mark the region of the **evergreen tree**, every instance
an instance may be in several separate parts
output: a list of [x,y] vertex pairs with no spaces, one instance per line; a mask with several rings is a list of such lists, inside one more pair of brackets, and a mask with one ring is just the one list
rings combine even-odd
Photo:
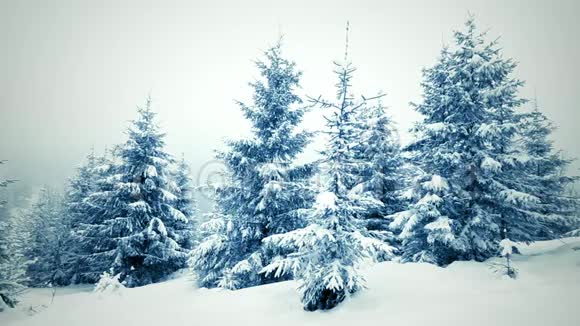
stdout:
[[417,140],[408,147],[412,160],[423,172],[414,185],[414,203],[408,211],[399,214],[393,225],[400,228],[403,247],[403,261],[424,261],[445,265],[457,260],[484,260],[499,253],[499,241],[506,236],[501,230],[506,229],[515,237],[516,228],[522,231],[517,238],[529,240],[529,235],[537,230],[538,222],[531,210],[539,199],[526,191],[522,180],[518,175],[523,167],[522,154],[514,144],[519,115],[515,110],[525,101],[516,96],[522,82],[510,76],[516,65],[511,59],[504,59],[500,54],[497,42],[485,43],[484,34],[477,33],[473,17],[467,20],[465,32],[455,32],[455,49],[444,48],[439,61],[433,68],[425,70],[423,83],[424,99],[416,108],[425,118],[415,128]]
[[174,207],[179,198],[173,193],[176,191],[168,169],[173,160],[164,150],[163,134],[159,132],[154,120],[155,114],[151,109],[151,102],[148,98],[145,108],[138,108],[139,117],[128,130],[129,140],[117,149],[118,163],[111,167],[112,174],[101,180],[100,189],[89,197],[93,221],[85,226],[82,235],[96,240],[95,252],[90,258],[94,260],[100,256],[100,260],[108,265],[112,260],[113,274],[121,273],[121,278],[126,286],[133,287],[159,281],[171,273],[185,266],[191,239],[182,236],[190,232],[192,225],[191,217]]
[[312,172],[312,166],[297,166],[294,162],[296,156],[302,152],[309,141],[311,133],[296,130],[305,112],[305,108],[300,106],[303,101],[295,93],[299,86],[300,72],[296,71],[295,64],[282,57],[280,41],[264,53],[266,59],[255,62],[262,78],[250,84],[254,88],[253,105],[239,104],[245,116],[252,124],[252,137],[228,142],[229,149],[218,154],[218,158],[225,164],[229,181],[216,189],[217,209],[215,213],[216,220],[208,224],[212,230],[206,239],[194,252],[190,261],[192,268],[197,273],[199,285],[208,287],[219,286],[234,289],[251,286],[270,281],[258,273],[277,253],[264,251],[260,241],[268,236],[293,230],[304,225],[298,210],[309,206],[313,198],[307,182]]
[[[512,241],[507,236],[500,242],[501,254],[500,252],[501,257],[505,259],[505,262],[496,263],[491,266],[496,272],[514,279],[518,276],[518,270],[514,266],[512,259],[513,253],[518,251],[516,244]],[[508,232],[505,229],[504,232]]]
[[522,120],[521,133],[524,149],[527,154],[525,159],[526,167],[524,177],[526,178],[528,189],[540,200],[535,211],[541,219],[541,227],[533,237],[540,239],[554,239],[575,228],[578,224],[578,217],[575,210],[579,199],[567,193],[567,188],[572,185],[579,177],[569,177],[565,174],[571,160],[563,158],[563,153],[554,150],[553,142],[549,138],[555,127],[538,108],[537,100],[534,100],[534,110]]
[[[0,179],[0,189],[5,188],[9,185],[17,181],[14,180],[8,179]],[[7,203],[4,199],[0,200],[0,207],[4,208]],[[0,165],[4,164],[7,162],[4,160],[0,160]]]
[[[14,231],[17,229],[16,222],[5,210],[1,209],[7,203],[4,201],[0,201],[0,313],[6,307],[14,307],[18,303],[17,296],[25,287],[24,285],[27,280],[25,275],[27,266],[27,261],[21,247],[17,246],[19,234]],[[5,188],[15,180],[9,180],[0,179],[0,188]],[[5,163],[5,161],[0,161],[0,165]]]
[[116,168],[114,163],[106,151],[104,156],[97,156],[88,160],[85,168],[81,168],[75,180],[70,183],[71,192],[68,211],[73,221],[73,235],[77,244],[76,251],[76,281],[80,283],[97,283],[104,272],[109,271],[113,265],[116,257],[117,239],[112,234],[107,221],[111,215],[111,208],[108,202],[112,196],[116,181]]
[[345,57],[346,64],[338,64],[335,71],[339,78],[337,86],[337,102],[315,100],[324,108],[333,110],[326,116],[329,142],[324,154],[324,170],[327,181],[324,191],[317,196],[316,204],[308,213],[309,225],[300,229],[268,237],[264,241],[267,245],[283,249],[291,253],[283,257],[279,257],[263,269],[263,273],[278,276],[290,273],[301,282],[300,289],[304,308],[309,311],[331,309],[344,300],[346,296],[353,294],[364,288],[364,279],[358,270],[365,259],[375,259],[379,255],[386,257],[392,254],[393,248],[383,242],[368,236],[356,222],[354,216],[362,214],[370,208],[381,204],[368,192],[352,191],[358,180],[358,171],[367,164],[356,158],[354,149],[357,144],[356,116],[360,110],[367,107],[367,100],[356,101],[351,93],[351,78],[355,70]]
[[197,203],[194,196],[193,189],[191,183],[190,168],[183,157],[175,166],[175,170],[173,173],[171,185],[176,197],[173,207],[184,214],[188,219],[185,226],[183,220],[175,220],[168,226],[173,229],[178,243],[182,243],[185,248],[194,248],[199,239],[198,221],[197,218],[198,214]]
[[80,259],[82,256],[82,238],[77,234],[81,224],[86,223],[90,220],[89,210],[91,209],[86,200],[91,194],[97,190],[96,183],[96,175],[95,171],[98,159],[95,155],[93,150],[86,158],[85,162],[78,168],[75,175],[68,182],[65,198],[65,213],[70,222],[73,240],[71,244],[71,252],[74,256],[74,261],[70,266],[68,273],[71,278],[71,283],[83,283],[89,281],[82,278],[83,270],[87,270],[87,266],[83,265]]
[[382,238],[386,241],[394,241],[393,236],[389,229],[390,216],[406,209],[407,204],[402,195],[406,186],[407,170],[401,151],[398,137],[392,121],[387,114],[383,105],[379,102],[378,104],[360,112],[359,117],[362,125],[359,143],[355,148],[355,157],[363,163],[358,186],[359,191],[367,192],[376,200],[382,204],[373,209],[368,210],[361,216],[365,221],[367,229],[371,230],[375,236]]
[[85,200],[87,198],[96,190],[95,171],[99,158],[96,157],[94,151],[92,151],[87,156],[85,161],[77,170],[75,176],[70,179],[67,189],[65,200],[67,212],[70,217],[74,227],[88,219],[87,207],[89,207]]
[[0,312],[2,312],[6,306],[13,308],[18,302],[17,298],[20,293],[25,290],[29,280],[26,275],[26,271],[30,262],[25,254],[29,241],[28,233],[23,219],[19,215],[11,214],[9,215],[1,214],[0,219]]
[[68,285],[70,282],[70,275],[71,265],[74,264],[72,229],[69,217],[65,212],[63,199],[62,195],[48,188],[42,188],[37,199],[33,204],[27,216],[31,242],[27,249],[27,256],[32,263],[28,266],[27,272],[30,285],[37,287],[56,286]]
[[251,284],[258,284],[262,282],[259,272],[262,266],[261,253],[257,251],[253,253],[240,263],[236,263],[236,258],[245,256],[247,250],[243,247],[245,243],[240,230],[234,226],[234,220],[228,216],[220,214],[220,208],[216,207],[209,220],[200,225],[200,234],[204,239],[196,248],[193,252],[189,261],[191,269],[196,276],[198,285],[205,287],[213,287],[218,286],[223,288],[232,289],[242,288]]

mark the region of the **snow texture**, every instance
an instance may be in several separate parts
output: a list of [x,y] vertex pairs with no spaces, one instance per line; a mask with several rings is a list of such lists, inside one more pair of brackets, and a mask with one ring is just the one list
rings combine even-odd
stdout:
[[[76,287],[58,288],[54,302],[50,304],[52,289],[32,289],[23,296],[21,305],[0,314],[0,324],[7,326],[41,326],[48,325],[71,326],[96,326],[109,325],[142,326],[167,324],[178,325],[323,325],[344,326],[356,324],[422,326],[427,325],[444,326],[512,326],[516,325],[535,326],[555,325],[562,326],[575,326],[580,324],[577,301],[580,290],[580,258],[575,248],[580,248],[580,238],[569,238],[518,246],[522,254],[512,257],[519,268],[519,278],[510,282],[490,271],[486,264],[474,262],[456,262],[445,268],[423,263],[409,264],[385,262],[366,269],[364,273],[369,289],[349,299],[348,303],[326,313],[309,313],[302,311],[300,301],[293,293],[298,283],[291,281],[234,291],[211,290],[192,287],[188,276],[182,276],[166,282],[132,289],[125,289],[122,296],[99,296],[94,294],[91,287]],[[455,307],[452,313],[445,313],[450,307]]]

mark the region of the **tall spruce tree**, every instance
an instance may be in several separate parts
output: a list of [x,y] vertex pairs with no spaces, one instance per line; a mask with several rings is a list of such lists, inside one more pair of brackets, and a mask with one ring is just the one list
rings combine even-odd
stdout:
[[174,160],[164,150],[164,134],[160,133],[154,120],[155,114],[151,109],[151,101],[148,97],[145,108],[138,108],[138,119],[134,120],[127,133],[129,137],[126,143],[117,149],[118,163],[111,167],[112,174],[105,177],[101,182],[101,189],[90,196],[93,221],[87,224],[81,233],[97,242],[96,251],[90,259],[96,259],[99,255],[105,266],[113,259],[111,267],[116,275],[120,272],[122,281],[129,287],[138,286],[159,281],[173,272],[185,266],[191,240],[184,236],[192,227],[191,218],[175,207],[178,197],[174,194],[177,190],[172,182],[168,167]]
[[27,256],[32,263],[28,266],[27,272],[31,286],[40,287],[69,285],[71,277],[70,272],[75,260],[70,216],[66,214],[62,195],[54,190],[46,187],[41,189],[37,199],[33,204],[27,215],[27,220],[30,231],[30,243],[27,249]]
[[97,178],[96,171],[98,160],[93,149],[87,156],[82,165],[78,167],[75,175],[69,180],[66,191],[65,200],[65,213],[69,219],[73,238],[71,252],[74,256],[74,261],[70,266],[69,274],[71,278],[71,283],[84,283],[90,281],[83,278],[83,271],[90,267],[81,261],[83,254],[82,250],[83,246],[82,239],[78,234],[82,224],[90,221],[90,205],[86,202],[90,195],[97,190],[96,183]]
[[[7,202],[0,200],[0,313],[7,307],[13,308],[18,302],[17,297],[24,288],[27,281],[25,273],[28,263],[24,253],[24,249],[15,244],[22,243],[18,240],[22,235],[15,231],[19,228],[14,224],[17,222],[6,210],[2,209]],[[5,188],[15,181],[8,179],[0,179],[0,188]],[[0,166],[6,161],[0,160]]]
[[345,63],[336,64],[335,72],[339,79],[337,86],[337,101],[314,100],[323,107],[332,111],[326,115],[329,143],[323,153],[324,157],[323,161],[326,184],[323,191],[317,196],[316,204],[308,212],[309,225],[300,229],[268,237],[263,241],[269,246],[282,249],[291,253],[283,257],[279,257],[263,269],[263,273],[278,276],[290,274],[300,281],[301,299],[305,309],[310,311],[332,309],[350,295],[364,289],[364,279],[359,270],[361,263],[366,259],[374,259],[379,256],[386,257],[392,254],[393,248],[383,242],[368,236],[361,226],[357,224],[354,217],[365,213],[371,207],[380,206],[381,202],[373,198],[372,194],[366,191],[352,191],[358,181],[358,173],[367,163],[356,158],[355,148],[358,143],[357,115],[360,110],[367,108],[367,101],[363,96],[361,101],[356,100],[351,92],[351,79],[355,69],[347,59],[345,53]]
[[85,200],[92,193],[96,190],[95,170],[97,166],[98,159],[95,154],[93,149],[87,156],[84,162],[77,168],[76,173],[68,182],[65,201],[67,212],[73,222],[75,227],[87,219],[87,210],[88,206]]
[[5,214],[0,209],[0,309],[0,313],[7,307],[14,308],[18,302],[18,297],[25,289],[29,281],[26,272],[30,262],[26,255],[26,250],[29,244],[29,235],[27,226],[22,216],[14,214]]
[[465,32],[455,32],[455,45],[452,49],[444,48],[439,61],[433,68],[424,71],[423,100],[415,109],[425,117],[414,129],[417,140],[408,147],[414,163],[424,172],[415,184],[414,193],[415,201],[410,210],[399,214],[393,225],[401,230],[404,261],[424,261],[445,265],[457,260],[483,260],[499,253],[499,241],[507,236],[501,230],[520,231],[519,237],[510,232],[510,239],[529,239],[529,235],[537,230],[538,221],[531,210],[538,201],[537,197],[526,192],[522,179],[517,176],[523,167],[522,154],[514,144],[519,115],[515,110],[525,101],[519,98],[517,93],[523,82],[510,77],[516,65],[511,59],[505,59],[501,56],[497,41],[486,43],[483,34],[477,32],[474,20],[472,16],[467,20]]
[[194,196],[193,187],[191,183],[190,168],[183,157],[175,166],[172,176],[172,187],[177,198],[174,203],[174,208],[183,213],[188,219],[187,225],[179,225],[185,222],[182,220],[175,220],[168,226],[174,230],[177,243],[183,243],[184,248],[194,248],[199,240],[198,222],[199,218],[199,214],[197,206],[197,202]]
[[533,101],[534,109],[522,120],[521,133],[521,139],[526,155],[525,162],[526,168],[522,176],[526,178],[528,190],[540,200],[535,210],[541,225],[535,234],[531,235],[537,239],[554,239],[577,227],[579,220],[575,210],[579,199],[568,193],[568,188],[580,178],[566,175],[566,169],[572,161],[564,158],[562,153],[554,149],[553,142],[549,139],[556,126],[541,112],[536,99]]
[[361,216],[365,221],[366,227],[376,235],[388,241],[392,241],[393,236],[389,229],[390,216],[406,209],[407,204],[402,195],[407,183],[407,168],[404,161],[397,132],[392,121],[381,102],[361,111],[358,117],[361,127],[359,138],[359,143],[355,148],[355,158],[364,163],[360,172],[360,179],[357,186],[359,191],[367,192],[382,205],[370,209]]
[[229,149],[218,154],[218,158],[225,163],[228,182],[216,189],[217,208],[214,221],[205,224],[207,235],[206,239],[194,252],[190,261],[192,268],[197,275],[199,284],[208,287],[219,286],[232,289],[247,287],[270,281],[258,273],[277,253],[262,250],[261,240],[268,236],[293,230],[305,224],[298,211],[310,205],[312,198],[307,182],[313,170],[309,165],[299,166],[293,163],[309,142],[311,134],[297,129],[306,111],[301,99],[296,93],[301,75],[296,69],[295,64],[282,56],[281,42],[264,52],[265,59],[255,62],[262,78],[250,84],[254,90],[253,105],[247,105],[240,101],[239,105],[245,116],[252,124],[252,135],[248,139],[228,141]]
[[107,202],[113,194],[114,186],[116,181],[115,164],[106,151],[104,155],[94,157],[88,160],[86,166],[79,169],[78,174],[71,182],[70,189],[71,195],[68,204],[68,211],[72,218],[73,236],[77,244],[76,248],[75,280],[79,283],[96,283],[104,272],[108,272],[113,267],[116,255],[117,240],[110,231],[106,221],[110,218],[111,211]]

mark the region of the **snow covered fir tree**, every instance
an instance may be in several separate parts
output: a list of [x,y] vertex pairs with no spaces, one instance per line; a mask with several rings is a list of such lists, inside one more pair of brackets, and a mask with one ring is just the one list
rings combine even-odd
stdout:
[[27,275],[31,286],[40,287],[69,285],[70,281],[70,272],[74,263],[74,256],[73,251],[74,240],[71,235],[72,231],[70,218],[65,212],[64,201],[61,194],[50,188],[43,188],[26,217],[27,224],[30,234],[30,244],[27,248],[26,255],[32,263],[28,267]]
[[98,156],[91,152],[82,166],[77,170],[77,174],[71,179],[68,186],[66,202],[67,213],[70,217],[76,246],[73,250],[75,257],[72,274],[71,281],[75,283],[96,283],[104,271],[109,271],[114,264],[116,241],[106,233],[105,226],[107,217],[104,213],[108,196],[114,190],[114,164],[106,150],[104,155]]
[[541,208],[543,190],[531,184],[527,151],[519,146],[517,140],[523,114],[516,111],[526,101],[517,96],[523,82],[512,77],[516,65],[513,60],[503,58],[497,41],[486,43],[484,34],[477,31],[473,16],[467,20],[465,31],[455,32],[455,43],[453,47],[444,47],[437,65],[424,71],[423,102],[415,107],[425,118],[414,128],[416,141],[408,146],[414,164],[423,172],[414,185],[414,201],[409,210],[398,214],[392,226],[400,232],[404,261],[425,261],[445,266],[456,260],[475,260],[482,261],[499,253],[499,242],[508,235],[512,240],[532,242],[554,216]]
[[301,301],[307,311],[332,309],[348,296],[365,288],[364,278],[360,271],[360,267],[366,259],[373,260],[380,256],[387,258],[393,255],[394,248],[384,242],[369,236],[354,217],[382,205],[381,201],[374,198],[374,194],[365,187],[355,189],[361,180],[358,174],[368,163],[356,157],[355,152],[359,137],[357,122],[358,112],[368,108],[367,100],[363,97],[361,101],[356,100],[351,91],[351,79],[355,70],[345,54],[345,63],[337,63],[335,72],[338,77],[336,101],[314,100],[324,108],[331,111],[326,115],[329,142],[324,152],[323,166],[326,182],[324,188],[317,196],[316,204],[307,213],[308,226],[282,234],[274,235],[264,239],[264,243],[275,248],[281,248],[291,253],[276,259],[262,270],[267,275],[271,274],[278,276],[289,273],[300,282]]
[[[21,244],[19,237],[21,235],[16,231],[17,227],[14,222],[16,222],[4,208],[6,202],[0,199],[0,313],[7,307],[13,308],[18,302],[17,295],[24,289],[27,281],[26,272],[28,261],[24,255],[23,248],[18,244]],[[0,179],[0,188],[5,188],[15,181],[8,179]],[[0,159],[0,166],[6,162]]]
[[[70,224],[72,230],[71,234],[74,244],[71,250],[74,262],[72,264],[70,270],[70,282],[74,284],[79,283],[90,283],[96,281],[97,277],[87,277],[87,270],[96,266],[82,262],[83,253],[83,249],[86,245],[82,240],[78,233],[83,223],[89,223],[90,219],[90,206],[86,199],[94,192],[98,190],[96,180],[100,179],[96,172],[99,165],[100,161],[105,159],[95,156],[94,147],[80,167],[78,167],[75,175],[69,180],[66,191],[64,203],[66,214],[70,220]],[[87,247],[87,251],[92,250]]]
[[579,178],[574,176],[567,176],[566,172],[572,160],[564,158],[564,153],[554,150],[553,142],[550,137],[555,128],[552,122],[540,111],[537,100],[533,100],[533,111],[526,116],[522,121],[520,141],[523,145],[526,154],[525,163],[525,176],[527,180],[527,186],[538,199],[538,205],[535,211],[541,215],[541,225],[532,236],[535,239],[554,239],[580,226],[580,220],[577,214],[578,198],[571,195],[568,191]]
[[218,286],[231,289],[237,289],[273,281],[259,272],[268,264],[277,253],[264,250],[261,240],[269,236],[294,230],[306,224],[299,211],[310,206],[313,196],[308,180],[312,173],[312,165],[295,165],[295,160],[309,142],[311,133],[297,129],[307,109],[296,94],[301,74],[294,63],[283,57],[281,40],[275,45],[264,52],[264,59],[256,62],[261,78],[250,84],[254,90],[253,105],[238,103],[245,116],[252,124],[252,134],[250,138],[228,141],[228,150],[219,153],[218,158],[225,163],[228,182],[218,187],[215,194],[217,205],[214,219],[203,226],[208,234],[206,238],[193,253],[190,262],[201,286],[212,287]]
[[367,107],[363,107],[357,117],[360,129],[357,143],[354,147],[355,157],[361,164],[358,172],[359,178],[357,185],[359,191],[365,192],[382,204],[370,208],[358,216],[363,219],[367,229],[375,236],[391,243],[395,240],[389,229],[389,224],[391,216],[396,213],[405,210],[407,206],[407,202],[404,196],[404,192],[407,186],[409,175],[408,167],[402,154],[399,138],[393,122],[387,113],[385,108],[379,100],[376,104]]
[[170,221],[168,227],[174,230],[177,241],[181,243],[182,247],[191,249],[195,247],[199,241],[199,213],[194,193],[194,189],[190,175],[191,169],[183,156],[175,166],[172,172],[172,177],[171,186],[175,193],[176,198],[174,202],[173,207],[185,216],[189,217],[187,223],[180,219]]
[[[145,108],[138,108],[138,117],[132,124],[128,131],[129,138],[125,144],[116,149],[117,162],[108,168],[102,179],[97,181],[99,189],[89,195],[88,202],[91,207],[89,211],[90,221],[81,224],[79,234],[83,241],[89,242],[94,251],[84,255],[88,263],[94,262],[103,269],[99,271],[99,275],[111,268],[115,274],[121,274],[121,280],[126,286],[131,287],[157,282],[186,265],[187,257],[192,244],[193,216],[187,215],[193,212],[192,208],[187,206],[179,194],[185,193],[185,189],[180,189],[173,180],[169,169],[174,160],[164,150],[164,135],[159,131],[154,119],[155,115],[151,108],[151,101],[148,97]],[[182,211],[175,206],[180,204]]]

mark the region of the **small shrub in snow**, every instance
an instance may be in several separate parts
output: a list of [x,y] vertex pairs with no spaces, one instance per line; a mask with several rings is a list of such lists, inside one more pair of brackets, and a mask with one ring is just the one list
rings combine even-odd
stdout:
[[494,272],[499,273],[497,274],[505,275],[513,279],[517,278],[518,271],[513,265],[511,257],[514,253],[518,251],[516,243],[506,238],[500,242],[501,249],[502,247],[501,256],[506,259],[504,262],[496,263],[492,263],[490,266]]
[[574,230],[569,232],[565,234],[565,237],[580,237],[580,229],[576,229],[578,230]]
[[112,273],[104,272],[95,287],[94,290],[95,293],[103,294],[114,293],[120,294],[120,291],[125,288],[123,284],[119,281],[120,274],[112,275]]

